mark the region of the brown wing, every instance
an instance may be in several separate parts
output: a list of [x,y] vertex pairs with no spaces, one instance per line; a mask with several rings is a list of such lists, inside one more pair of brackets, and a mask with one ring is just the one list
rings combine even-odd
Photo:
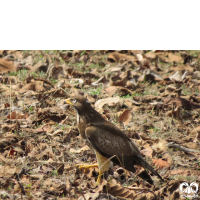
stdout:
[[114,155],[121,156],[127,156],[140,155],[140,153],[138,149],[132,142],[122,131],[112,124],[107,122],[105,123],[97,123],[99,124],[93,123],[88,125],[85,131],[87,138],[93,147],[100,153],[106,157],[110,157]]

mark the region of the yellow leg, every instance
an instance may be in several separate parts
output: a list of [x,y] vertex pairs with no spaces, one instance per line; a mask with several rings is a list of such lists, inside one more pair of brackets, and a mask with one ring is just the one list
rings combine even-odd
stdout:
[[98,167],[98,164],[89,165],[87,164],[78,164],[75,166],[80,168],[78,169],[84,169],[84,173],[85,173],[90,169],[88,168]]
[[[98,164],[89,165],[87,164],[78,164],[75,166],[80,168],[78,169],[84,169],[84,173],[85,173],[90,169],[88,168],[98,167]],[[103,173],[101,170],[99,170],[99,174],[97,180],[97,184],[99,184],[101,180],[101,177]]]
[[100,169],[99,172],[99,174],[97,180],[97,184],[99,184],[101,180],[101,177],[103,173]]

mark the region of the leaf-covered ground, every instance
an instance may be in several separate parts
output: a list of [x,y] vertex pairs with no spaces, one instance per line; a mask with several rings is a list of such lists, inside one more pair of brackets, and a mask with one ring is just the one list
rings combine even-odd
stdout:
[[[184,182],[190,183],[195,182],[200,186],[200,97],[200,51],[141,51],[135,50],[119,51],[9,51],[1,50],[0,55],[0,186],[0,199],[61,199],[65,200],[72,199],[86,200],[107,199],[133,199],[142,200],[149,199],[163,200],[187,199],[181,197],[180,184]],[[139,165],[135,174],[125,170],[119,166],[115,166],[102,177],[101,185],[95,185],[98,174],[98,168],[92,168],[85,173],[76,166],[77,164],[90,163],[97,163],[96,158],[92,151],[85,145],[78,131],[76,121],[76,112],[70,107],[64,104],[64,100],[74,94],[80,94],[86,96],[96,110],[126,133],[136,144],[147,161],[155,168],[166,182],[162,183],[151,174],[155,182],[153,187],[136,176],[143,170]]]

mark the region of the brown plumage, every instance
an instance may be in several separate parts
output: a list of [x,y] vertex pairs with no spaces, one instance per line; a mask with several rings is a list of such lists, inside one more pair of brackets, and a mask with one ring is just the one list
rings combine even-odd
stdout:
[[[134,173],[136,171],[134,165],[139,165],[146,169],[150,170],[153,174],[157,176],[163,181],[160,175],[145,161],[135,143],[117,127],[113,124],[102,117],[100,113],[99,113],[94,109],[86,98],[78,95],[79,96],[73,96],[69,99],[66,100],[66,103],[73,106],[77,112],[77,120],[79,132],[86,143],[95,153],[97,158],[97,162],[100,169],[100,173],[97,182],[99,182],[101,174],[105,171],[109,169],[110,162],[107,158],[111,158],[111,161],[117,164]],[[139,175],[143,179],[153,185],[153,181],[145,169],[145,171]]]

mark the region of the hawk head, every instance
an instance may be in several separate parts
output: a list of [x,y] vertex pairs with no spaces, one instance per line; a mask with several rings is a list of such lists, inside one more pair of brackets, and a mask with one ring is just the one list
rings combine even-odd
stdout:
[[100,122],[104,120],[105,120],[101,115],[101,114],[96,111],[85,97],[80,95],[75,95],[77,96],[73,96],[70,98],[65,100],[65,103],[72,106],[76,109],[78,116],[82,117],[86,119],[88,123],[95,122]]
[[73,96],[70,98],[66,99],[66,101],[65,102],[70,105],[71,105],[76,109],[79,114],[84,113],[82,112],[87,112],[89,110],[94,109],[89,102],[84,96],[76,95],[77,96]]

